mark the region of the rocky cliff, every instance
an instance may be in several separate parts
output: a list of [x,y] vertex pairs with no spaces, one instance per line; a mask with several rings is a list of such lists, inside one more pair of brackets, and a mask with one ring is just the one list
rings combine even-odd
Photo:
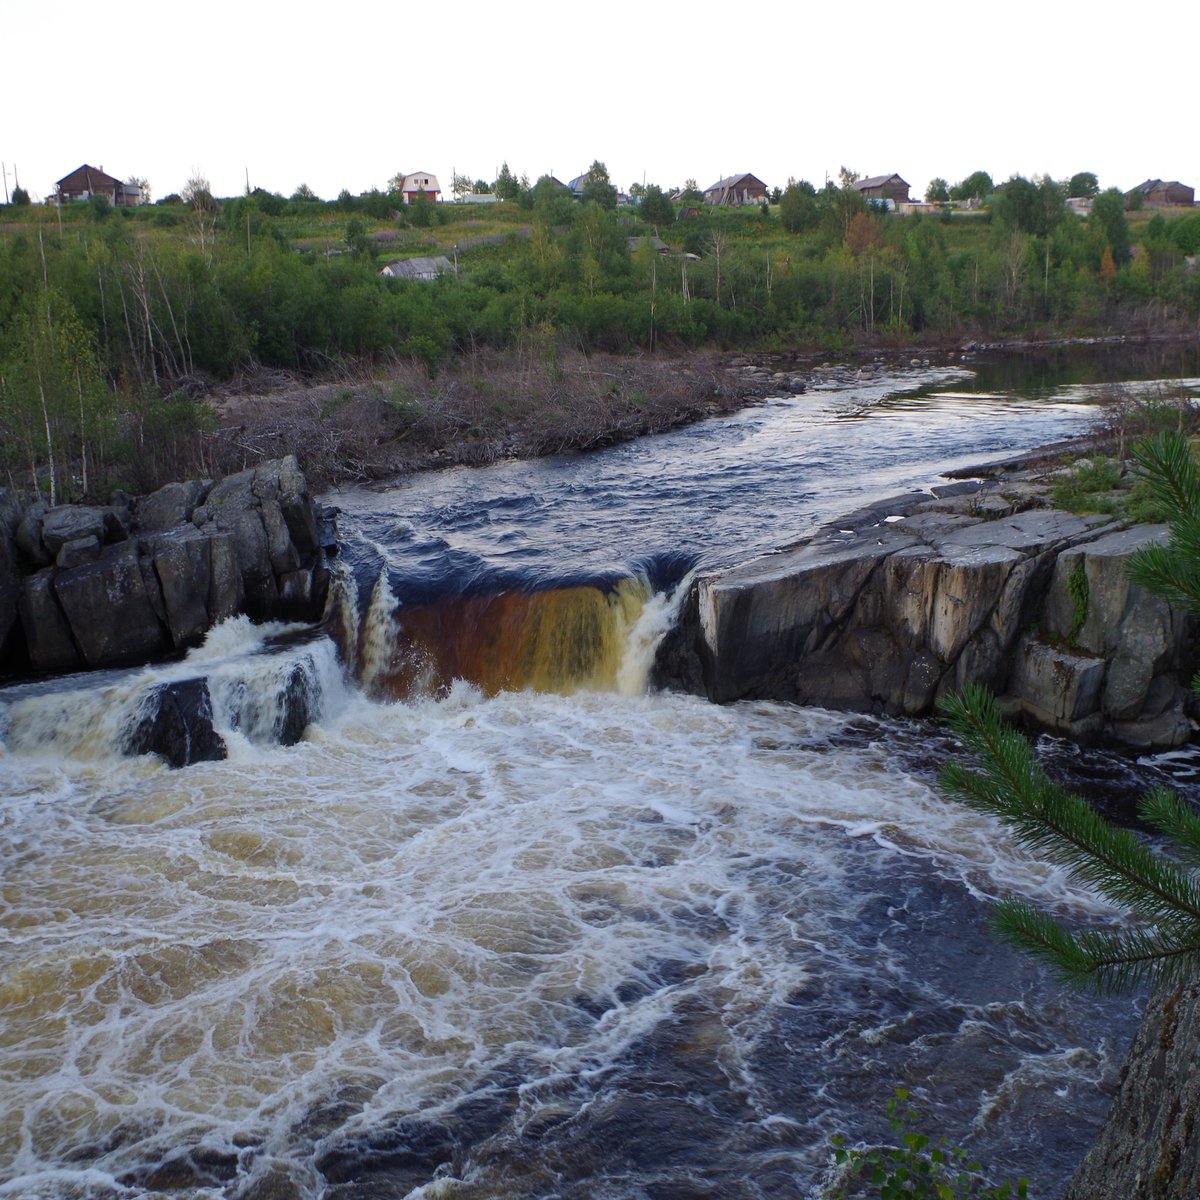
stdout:
[[1117,1093],[1098,1139],[1073,1176],[1062,1200],[1194,1200],[1200,1193],[1200,1139],[1195,1135],[1200,1121],[1200,1063],[1196,1051],[1200,1043],[1200,983],[1193,982],[1179,988],[1162,990],[1152,998],[1125,1062]]
[[1127,527],[1104,518],[1029,508],[975,482],[893,498],[842,519],[790,548],[698,579],[687,619],[659,657],[658,682],[702,692],[718,703],[743,698],[770,698],[820,706],[918,716],[931,713],[942,695],[969,681],[980,681],[1001,696],[1007,711],[1028,724],[1084,740],[1105,738],[1144,749],[1180,745],[1193,733],[1187,682],[1198,664],[1196,623],[1128,582],[1123,568],[1136,547],[1167,535],[1164,527]]
[[119,496],[106,506],[49,506],[0,490],[0,675],[54,674],[86,669],[133,665],[168,657],[200,642],[214,623],[243,612],[256,619],[316,620],[321,615],[328,578],[323,552],[330,540],[295,459],[290,457],[254,467],[217,482],[178,482],[141,498]]

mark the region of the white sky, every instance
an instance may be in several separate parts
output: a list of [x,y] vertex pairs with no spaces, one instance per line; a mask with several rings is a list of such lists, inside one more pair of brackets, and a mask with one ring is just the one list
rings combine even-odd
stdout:
[[198,171],[220,196],[238,194],[247,182],[289,195],[303,181],[325,199],[382,185],[398,171],[429,170],[448,193],[452,170],[492,180],[502,161],[531,180],[551,171],[565,182],[600,158],[621,190],[642,179],[671,188],[692,177],[703,187],[725,175],[752,171],[773,188],[795,175],[820,186],[844,164],[864,176],[898,172],[920,196],[933,175],[953,182],[980,168],[1000,181],[1013,175],[1097,173],[1102,187],[1128,188],[1150,176],[1200,185],[1200,142],[1192,64],[1200,37],[1200,2],[1171,0],[1143,10],[1050,0],[945,4],[772,0],[645,0],[639,5],[551,3],[547,0],[419,0],[415,3],[207,0],[197,3],[0,0],[0,159],[37,200],[84,161],[115,175],[148,177],[154,198],[179,190]]

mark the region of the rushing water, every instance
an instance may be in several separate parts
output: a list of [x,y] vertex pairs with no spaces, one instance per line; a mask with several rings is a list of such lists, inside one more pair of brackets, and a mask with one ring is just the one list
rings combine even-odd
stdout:
[[[1017,849],[993,822],[939,798],[930,771],[950,748],[933,727],[770,704],[710,705],[689,696],[644,694],[646,667],[671,615],[671,590],[688,571],[772,549],[839,511],[932,480],[943,466],[1061,437],[1087,421],[1091,386],[1017,398],[957,373],[919,371],[899,382],[815,394],[592,456],[424,476],[390,492],[338,496],[348,559],[330,639],[230,622],[185,664],[14,689],[0,697],[0,1087],[0,1197],[372,1198],[805,1198],[823,1179],[833,1133],[868,1142],[884,1133],[883,1105],[894,1086],[909,1086],[933,1129],[965,1142],[1001,1175],[1030,1174],[1038,1196],[1055,1196],[1095,1127],[1136,1015],[1131,1004],[1069,995],[989,935],[986,900],[1015,891],[1072,918],[1110,919],[1095,900]],[[120,734],[155,681],[205,673],[230,758],[172,773],[154,760],[119,757]],[[302,663],[320,716],[299,746],[273,746],[280,680]]]

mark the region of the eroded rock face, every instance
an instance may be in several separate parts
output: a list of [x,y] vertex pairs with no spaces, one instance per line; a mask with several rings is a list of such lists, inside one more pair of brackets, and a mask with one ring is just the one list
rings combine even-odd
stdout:
[[996,690],[1010,715],[1078,739],[1105,737],[1146,748],[1179,745],[1193,733],[1186,683],[1197,663],[1196,622],[1128,582],[1125,566],[1137,547],[1166,536],[1164,527],[1119,528],[1105,518],[1038,509],[994,517],[975,501],[970,506],[926,496],[900,496],[847,517],[796,547],[698,580],[692,643],[699,669],[688,669],[678,637],[659,678],[704,680],[702,690],[717,702],[751,697],[915,716],[932,712],[941,696],[974,680]]
[[322,611],[328,576],[323,560],[328,537],[295,459],[289,457],[238,473],[213,485],[202,480],[171,485],[137,501],[123,497],[109,506],[48,506],[0,491],[0,674],[51,673],[150,661],[197,645],[211,626],[244,611],[255,619],[316,620]]
[[1200,981],[1161,991],[1151,1001],[1126,1060],[1113,1104],[1096,1142],[1074,1174],[1062,1200],[1193,1200],[1200,1192],[1200,1140],[1195,1133],[1200,1121],[1200,1064],[1195,1053],[1200,1041]]

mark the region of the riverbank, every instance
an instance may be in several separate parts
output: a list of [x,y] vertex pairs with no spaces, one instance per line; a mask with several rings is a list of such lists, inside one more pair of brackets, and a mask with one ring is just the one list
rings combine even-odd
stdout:
[[[543,347],[525,352],[478,351],[433,372],[422,362],[398,360],[381,372],[351,372],[318,383],[281,371],[255,371],[205,395],[216,414],[207,457],[214,474],[233,473],[262,460],[296,454],[314,491],[387,481],[419,471],[599,449],[733,412],[775,396],[790,396],[869,381],[918,366],[972,366],[983,356],[1068,355],[1075,351],[1145,351],[1192,344],[1195,338],[1159,337],[1057,338],[1003,342],[892,346],[866,343],[839,357],[811,347],[761,353],[704,351],[683,354],[605,355]],[[1160,377],[1157,363],[1145,377]]]
[[374,483],[419,471],[597,449],[739,409],[766,396],[768,384],[739,370],[728,356],[701,352],[680,358],[612,356],[553,351],[527,355],[480,351],[435,372],[416,361],[394,362],[383,374],[353,374],[332,382],[309,383],[278,371],[255,376],[212,398],[219,426],[212,436],[214,458],[230,471],[263,459],[297,455],[315,492],[355,483]]
[[818,354],[696,352],[683,355],[614,356],[563,352],[523,356],[479,351],[434,374],[418,362],[397,362],[380,375],[347,375],[343,380],[309,383],[282,372],[262,372],[239,380],[209,398],[217,415],[211,457],[226,471],[241,470],[259,460],[297,455],[315,492],[355,483],[376,483],[418,471],[594,450],[734,412],[772,396],[789,396],[876,379],[895,369],[961,362],[963,353],[955,349],[921,353],[910,350],[866,354],[851,361],[827,359]]

